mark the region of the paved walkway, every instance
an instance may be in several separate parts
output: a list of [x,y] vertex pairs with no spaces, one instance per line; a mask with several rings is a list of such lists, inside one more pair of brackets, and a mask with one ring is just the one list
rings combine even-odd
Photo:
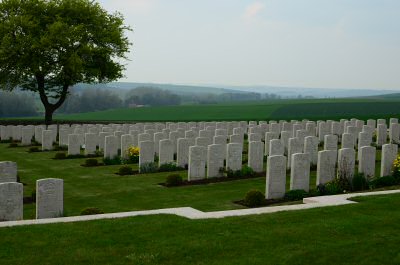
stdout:
[[174,208],[153,210],[141,211],[125,212],[95,215],[66,217],[49,219],[29,220],[2,222],[0,222],[0,227],[8,227],[28,225],[62,223],[98,220],[122,218],[147,215],[168,214],[176,215],[190,219],[207,219],[249,215],[273,213],[277,212],[286,211],[300,210],[331,206],[336,206],[356,203],[347,199],[359,196],[367,196],[400,193],[400,190],[390,190],[388,191],[384,191],[346,194],[327,196],[312,197],[303,199],[304,204],[266,207],[223,211],[207,212],[203,212],[190,207]]

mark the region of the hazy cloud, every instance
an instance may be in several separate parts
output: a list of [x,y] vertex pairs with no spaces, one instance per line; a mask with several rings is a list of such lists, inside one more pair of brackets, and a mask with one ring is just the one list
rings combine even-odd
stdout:
[[245,12],[244,10],[243,18],[246,19],[252,19],[254,18],[265,8],[265,4],[263,2],[259,1],[258,1],[256,2],[255,2],[246,7]]

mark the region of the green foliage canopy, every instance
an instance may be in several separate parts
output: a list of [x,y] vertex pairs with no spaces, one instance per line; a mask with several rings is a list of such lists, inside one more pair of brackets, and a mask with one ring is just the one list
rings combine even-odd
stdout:
[[124,33],[131,28],[125,26],[121,13],[108,14],[97,2],[85,0],[2,0],[0,6],[0,88],[6,90],[12,90],[17,87],[39,93],[42,102],[46,110],[46,122],[51,122],[53,112],[63,104],[71,86],[81,82],[88,83],[109,82],[122,77],[124,66],[119,59],[124,58],[129,50],[130,42]]

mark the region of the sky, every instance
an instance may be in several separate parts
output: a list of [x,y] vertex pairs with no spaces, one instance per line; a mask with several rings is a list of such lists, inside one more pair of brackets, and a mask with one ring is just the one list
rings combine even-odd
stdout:
[[377,89],[400,89],[400,0],[394,0],[148,0],[98,0],[100,4],[110,12],[118,11],[124,15],[126,24],[132,27],[133,31],[127,34],[133,44],[127,64],[126,77],[119,81],[181,84],[251,86],[259,85],[276,86],[330,88]]

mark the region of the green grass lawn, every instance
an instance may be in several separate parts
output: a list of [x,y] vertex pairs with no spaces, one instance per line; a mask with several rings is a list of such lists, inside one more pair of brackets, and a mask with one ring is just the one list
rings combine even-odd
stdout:
[[[105,213],[191,206],[199,210],[208,211],[239,209],[244,207],[233,202],[243,199],[248,190],[257,189],[265,193],[265,177],[203,185],[168,188],[157,184],[164,182],[169,173],[146,174],[131,176],[120,176],[115,174],[121,166],[103,166],[91,168],[79,166],[84,163],[85,159],[53,160],[56,151],[50,152],[28,153],[28,147],[8,148],[8,144],[0,144],[0,161],[15,161],[18,165],[18,172],[21,180],[24,184],[24,196],[30,196],[36,185],[36,180],[46,178],[60,178],[64,180],[64,207],[66,216],[72,216],[79,215],[82,210],[88,207],[96,207],[102,209]],[[25,204],[24,209],[24,219],[35,219],[35,204]],[[310,188],[315,189],[316,172],[312,170],[310,178]],[[379,175],[380,161],[380,150],[377,155],[377,161],[376,174]],[[288,172],[286,186],[289,191],[290,179],[290,172]],[[187,179],[187,171],[181,171],[183,178]],[[132,166],[137,169],[137,164]]]
[[193,220],[167,215],[135,217],[131,218],[73,223],[28,226],[0,229],[1,246],[0,251],[0,263],[9,265],[20,264],[141,264],[204,264],[211,265],[258,264],[262,265],[271,264],[400,264],[400,210],[400,194],[392,195],[366,197],[358,199],[361,203],[343,206],[240,217],[234,217],[212,220]]

